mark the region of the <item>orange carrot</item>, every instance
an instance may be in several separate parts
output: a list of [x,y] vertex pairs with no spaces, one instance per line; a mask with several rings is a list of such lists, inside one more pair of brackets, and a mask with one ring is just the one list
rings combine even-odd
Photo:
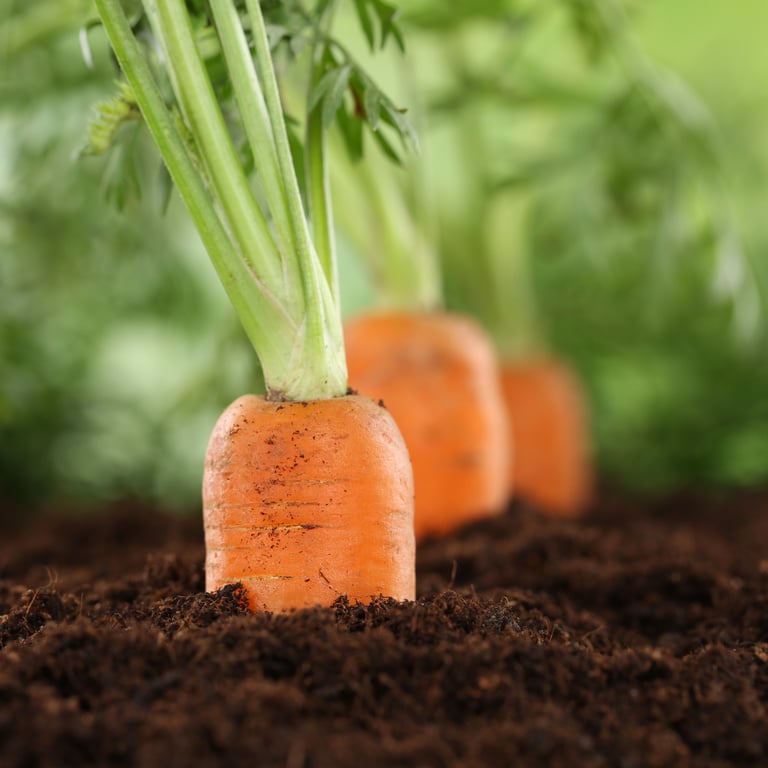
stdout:
[[475,321],[456,314],[437,312],[433,313],[382,313],[358,317],[345,324],[345,343],[350,385],[362,394],[382,399],[400,428],[412,460],[415,486],[415,529],[417,541],[430,534],[443,534],[475,519],[501,512],[507,499],[506,475],[509,449],[507,425],[495,356],[490,342]]
[[415,597],[413,513],[413,479],[405,444],[389,412],[369,399],[355,396],[300,402],[271,402],[254,395],[244,395],[230,405],[217,422],[208,446],[203,481],[204,519],[206,545],[206,590],[214,590],[228,583],[241,582],[246,589],[251,609],[277,611],[333,602],[340,594],[364,602],[381,594],[409,600]]
[[543,512],[558,516],[575,516],[583,512],[589,502],[592,488],[592,468],[590,455],[587,407],[577,380],[567,367],[552,359],[539,359],[503,365],[501,378],[515,450],[508,471],[510,487],[514,495],[530,501]]

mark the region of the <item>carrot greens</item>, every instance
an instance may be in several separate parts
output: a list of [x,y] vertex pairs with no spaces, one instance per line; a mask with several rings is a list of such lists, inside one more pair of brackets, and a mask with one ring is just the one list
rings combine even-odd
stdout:
[[334,144],[334,169],[332,185],[338,211],[336,221],[340,232],[363,260],[374,287],[378,304],[389,309],[414,309],[431,310],[440,308],[443,303],[440,269],[430,203],[421,192],[421,179],[426,170],[425,159],[420,157],[409,162],[407,171],[380,156],[367,157],[365,162],[355,163],[346,151]]
[[[359,89],[389,114],[389,126],[405,140],[410,129],[403,115],[356,65],[338,52],[344,49],[329,33],[336,2],[321,0],[308,11],[298,2],[279,4],[269,27],[258,0],[212,0],[208,3],[145,0],[130,19],[121,0],[96,0],[98,11],[131,92],[158,147],[172,179],[189,210],[221,280],[260,359],[269,399],[317,399],[343,395],[347,389],[325,152],[325,132],[340,111],[350,118]],[[279,47],[294,55],[309,47],[305,160],[298,162],[274,68]],[[399,39],[389,5],[378,0],[356,3],[366,36],[372,33],[371,8],[379,13],[380,44],[389,36]],[[299,175],[302,165],[309,169],[306,180]],[[309,214],[301,192],[306,191]]]

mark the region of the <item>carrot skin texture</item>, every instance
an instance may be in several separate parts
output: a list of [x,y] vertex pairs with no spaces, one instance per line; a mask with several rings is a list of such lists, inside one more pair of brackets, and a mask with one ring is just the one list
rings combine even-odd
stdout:
[[463,316],[447,312],[417,313],[398,312],[363,315],[345,323],[345,341],[350,386],[362,394],[382,400],[395,419],[403,435],[413,463],[415,487],[415,532],[417,542],[429,535],[446,534],[474,520],[502,512],[508,498],[506,475],[511,451],[505,410],[499,384],[499,372],[492,344],[478,324]]
[[228,407],[216,423],[207,450],[203,482],[204,522],[206,546],[206,589],[212,591],[228,583],[241,582],[246,589],[251,610],[285,611],[296,608],[330,604],[342,594],[365,603],[380,594],[406,600],[415,598],[415,549],[413,529],[413,474],[405,444],[390,414],[370,399],[354,396],[303,402],[271,402],[254,395],[243,395]]
[[510,427],[516,449],[508,470],[511,493],[532,503],[545,513],[561,517],[574,517],[583,513],[591,500],[593,485],[593,469],[591,455],[589,421],[586,401],[576,377],[564,364],[553,359],[542,358],[505,364],[502,368],[502,389],[507,406]]

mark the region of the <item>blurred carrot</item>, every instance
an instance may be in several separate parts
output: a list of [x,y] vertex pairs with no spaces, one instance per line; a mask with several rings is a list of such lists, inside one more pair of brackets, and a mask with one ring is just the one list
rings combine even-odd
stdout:
[[590,500],[593,482],[590,450],[587,406],[576,377],[565,365],[552,358],[528,358],[502,366],[501,381],[514,445],[518,447],[509,463],[508,472],[510,494],[530,502],[544,512],[559,516],[574,516],[584,511]]
[[489,340],[474,320],[452,313],[376,313],[349,320],[344,327],[350,385],[362,394],[382,399],[400,428],[412,459],[416,494],[414,520],[417,541],[430,534],[444,534],[474,519],[503,511],[507,497],[506,473],[509,461],[508,431],[495,354]]

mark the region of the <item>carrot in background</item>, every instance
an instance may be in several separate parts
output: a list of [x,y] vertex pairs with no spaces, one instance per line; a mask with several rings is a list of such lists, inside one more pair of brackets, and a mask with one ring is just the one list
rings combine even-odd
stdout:
[[[508,466],[509,486],[516,496],[531,502],[537,509],[559,516],[575,516],[585,511],[592,496],[593,484],[588,417],[585,400],[577,380],[570,370],[555,358],[530,359],[503,365],[501,375],[502,388],[514,445],[521,446]],[[536,450],[526,450],[526,446],[537,446]]]
[[481,517],[496,513],[504,508],[507,496],[506,477],[509,448],[504,406],[498,383],[498,370],[493,347],[479,325],[468,317],[444,312],[425,313],[381,312],[350,319],[344,326],[350,385],[365,394],[382,399],[399,426],[412,459],[416,497],[414,522],[417,541],[430,534],[445,534]]
[[434,239],[423,223],[419,195],[409,198],[418,169],[415,158],[408,163],[408,180],[396,176],[401,172],[392,164],[376,157],[356,167],[339,151],[334,188],[340,229],[370,270],[380,306],[376,310],[347,318],[344,331],[350,386],[362,394],[384,401],[401,430],[413,462],[415,490],[415,529],[417,541],[431,534],[446,534],[474,520],[503,512],[507,500],[506,477],[510,445],[495,353],[488,335],[471,317],[441,310],[442,296]]
[[[191,15],[183,0],[144,3],[144,13],[129,24],[119,0],[97,0],[98,10],[130,87],[262,364],[267,398],[249,395],[235,401],[219,419],[208,446],[204,475],[204,518],[207,549],[206,584],[209,591],[238,580],[245,585],[252,609],[279,610],[331,602],[340,595],[363,601],[380,594],[401,598],[414,598],[413,481],[407,450],[390,414],[371,400],[346,395],[347,381],[330,210],[326,193],[325,129],[339,107],[353,64],[339,62],[328,52],[334,45],[328,34],[334,3],[323,2],[310,20],[316,45],[312,49],[305,150],[313,238],[302,204],[264,22],[258,0],[246,0],[245,19],[230,0],[210,0],[214,31],[205,13]],[[221,106],[230,88],[259,175],[258,195],[245,175]],[[151,30],[175,98],[169,108],[150,68],[153,48],[145,50],[134,33],[140,26],[143,40]],[[217,37],[221,50],[200,43]],[[214,60],[204,60],[200,51],[209,51]],[[226,103],[228,116],[235,110],[235,104]]]

